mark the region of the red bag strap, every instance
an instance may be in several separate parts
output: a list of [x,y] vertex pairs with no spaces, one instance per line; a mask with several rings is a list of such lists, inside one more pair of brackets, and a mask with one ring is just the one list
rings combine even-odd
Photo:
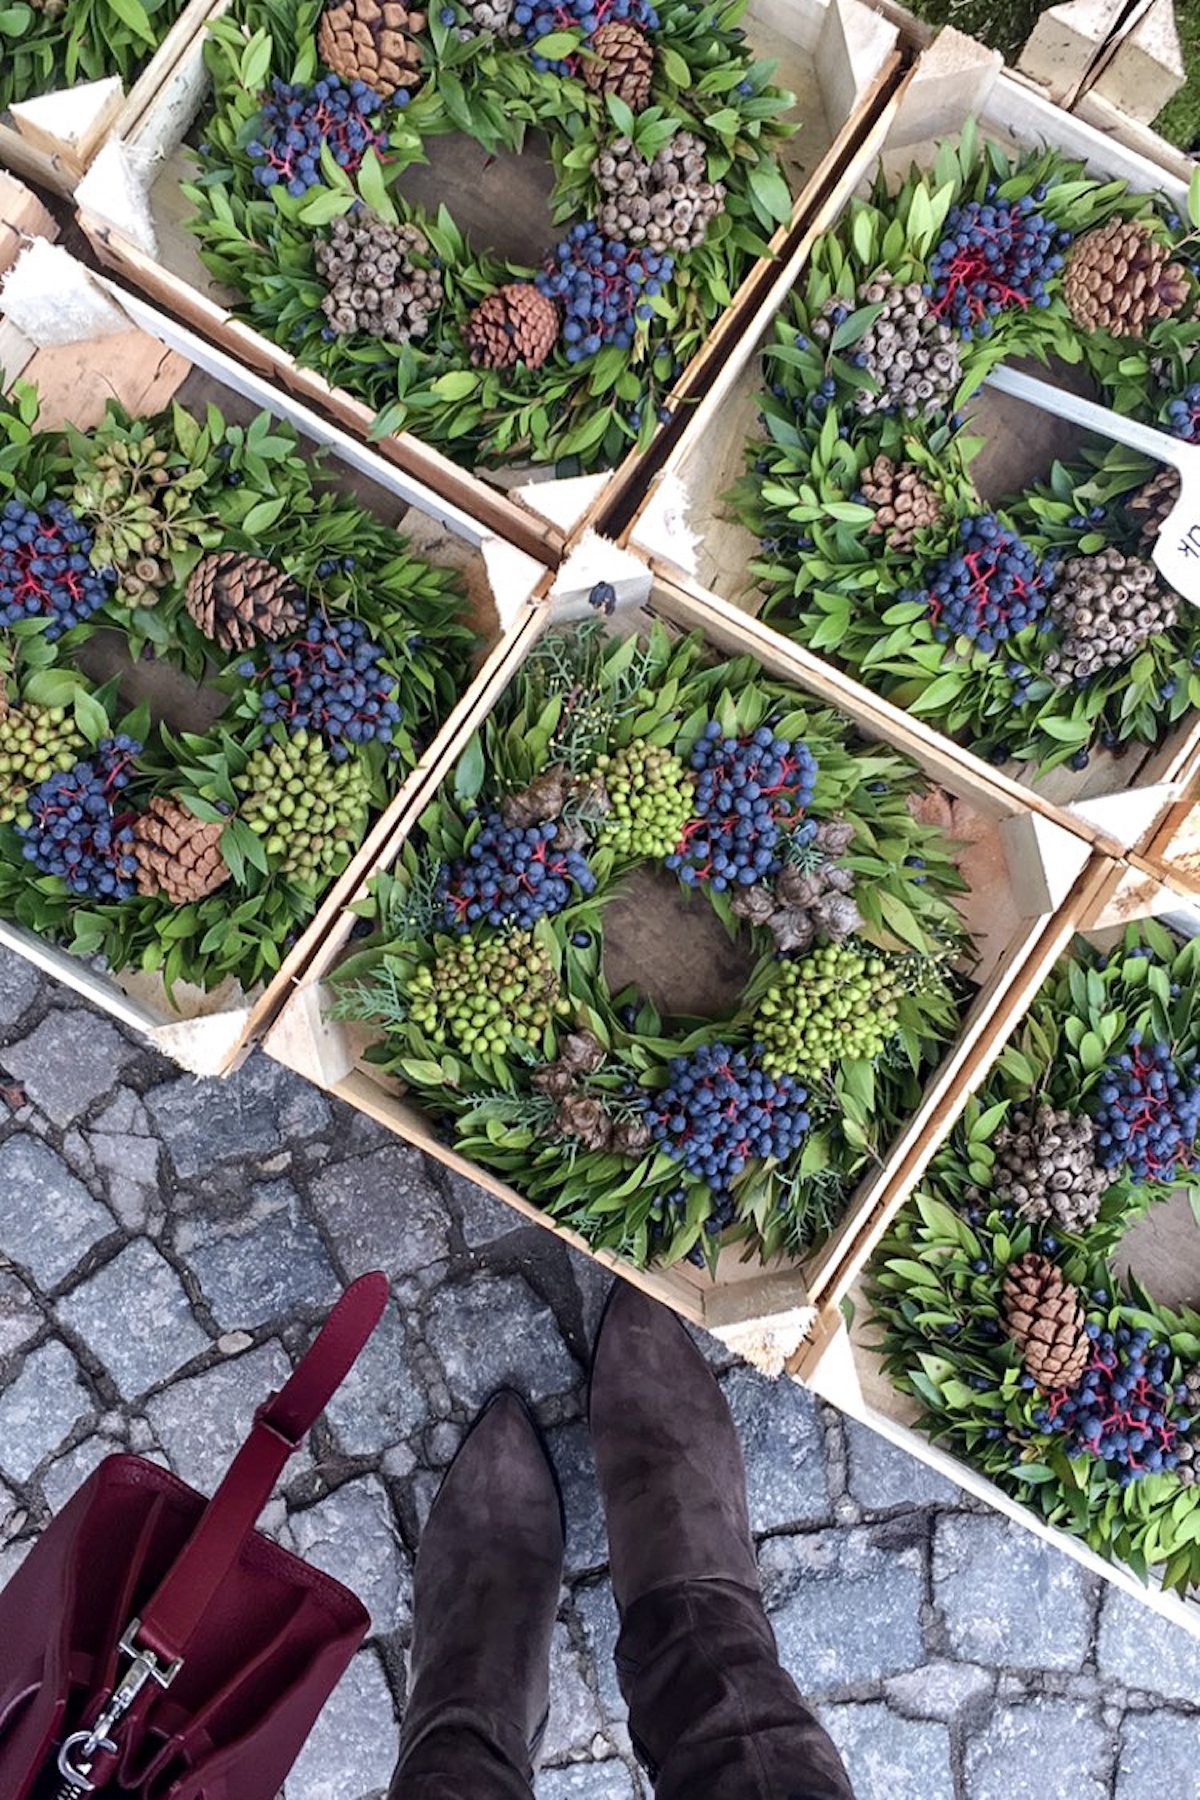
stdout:
[[345,1292],[285,1385],[259,1408],[250,1433],[205,1510],[193,1534],[145,1607],[131,1640],[169,1665],[181,1659],[200,1620],[235,1562],[287,1460],[299,1446],[352,1367],[382,1315],[389,1294],[385,1277],[377,1272],[359,1277]]

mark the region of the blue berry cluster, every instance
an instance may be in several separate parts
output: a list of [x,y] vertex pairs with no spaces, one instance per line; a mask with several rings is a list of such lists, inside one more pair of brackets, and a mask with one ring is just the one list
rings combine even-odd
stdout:
[[642,1102],[655,1143],[718,1194],[725,1193],[752,1158],[785,1162],[799,1146],[810,1125],[806,1089],[789,1076],[770,1077],[752,1056],[717,1042],[670,1061],[668,1086]]
[[390,743],[402,711],[392,696],[397,682],[381,665],[383,651],[368,635],[365,626],[356,619],[311,618],[303,638],[273,652],[259,706],[266,723],[281,722],[290,734],[306,729],[320,734],[328,745],[332,759],[341,763],[350,753],[349,746],[372,742]]
[[675,871],[687,886],[708,880],[718,892],[732,885],[750,886],[780,868],[779,844],[785,828],[797,824],[812,800],[818,767],[806,744],[776,737],[766,725],[744,738],[726,737],[718,721],[708,722],[692,753],[690,767],[698,773],[695,795],[696,817],[685,826],[679,850],[665,858],[665,867]]
[[1127,1163],[1133,1183],[1174,1180],[1181,1171],[1190,1168],[1194,1143],[1200,1126],[1200,1078],[1195,1064],[1181,1071],[1175,1063],[1167,1043],[1142,1044],[1140,1032],[1130,1034],[1125,1052],[1109,1059],[1098,1093],[1099,1106],[1095,1114],[1097,1161],[1102,1168],[1111,1169]]
[[655,297],[674,269],[672,259],[645,246],[634,247],[605,238],[593,221],[574,224],[565,240],[556,246],[549,268],[534,279],[540,293],[563,304],[565,315],[562,333],[567,361],[575,364],[610,343],[626,349],[632,345],[638,323],[653,316],[644,296]]
[[1193,1423],[1186,1414],[1172,1415],[1173,1405],[1187,1400],[1187,1389],[1172,1387],[1167,1373],[1173,1356],[1168,1346],[1153,1341],[1149,1330],[1120,1327],[1114,1332],[1093,1321],[1085,1327],[1092,1342],[1092,1357],[1077,1389],[1052,1395],[1047,1406],[1032,1414],[1034,1426],[1065,1437],[1068,1456],[1093,1455],[1115,1468],[1118,1485],[1124,1488],[1147,1474],[1167,1473],[1178,1466],[1177,1444]]
[[118,578],[114,569],[95,570],[89,561],[94,538],[61,501],[52,498],[41,515],[16,499],[9,499],[0,511],[0,627],[10,626],[25,618],[51,616],[45,635],[51,640],[90,617],[109,598]]
[[133,854],[132,812],[118,812],[118,797],[129,781],[128,767],[142,746],[126,735],[100,741],[93,756],[47,778],[29,796],[25,805],[32,816],[30,825],[17,828],[25,859],[45,874],[59,877],[73,894],[100,900],[124,900],[132,897],[137,864]]
[[446,924],[462,932],[474,924],[532,926],[540,917],[558,914],[572,899],[572,884],[585,895],[593,892],[597,882],[585,857],[575,849],[556,849],[558,824],[551,819],[526,828],[508,828],[498,813],[489,814],[465,857],[440,870],[439,889]]
[[1184,389],[1182,393],[1171,400],[1166,410],[1166,425],[1169,432],[1189,443],[1200,443],[1200,383],[1192,383]]
[[1027,194],[1016,200],[999,200],[994,183],[983,201],[972,200],[950,208],[942,239],[930,260],[927,288],[935,316],[956,327],[963,339],[990,335],[995,317],[1011,309],[1043,308],[1051,304],[1046,283],[1061,270],[1071,234],[1056,227],[1036,210],[1036,197]]
[[525,42],[533,47],[531,60],[536,70],[563,75],[575,74],[580,59],[574,55],[565,59],[548,59],[537,52],[536,46],[542,38],[563,32],[582,33],[585,42],[604,24],[622,21],[648,33],[659,29],[659,18],[649,0],[517,0],[512,15],[514,23],[522,28]]
[[924,594],[907,593],[906,598],[922,598],[927,605],[935,637],[943,642],[964,635],[986,652],[1038,620],[1046,609],[1054,568],[1050,558],[1039,561],[1032,549],[993,515],[985,514],[960,522],[958,549],[935,562],[927,573]]
[[[262,136],[247,144],[247,153],[255,164],[254,179],[267,190],[282,183],[290,197],[299,198],[321,181],[321,146],[326,142],[338,166],[353,174],[371,147],[382,154],[388,143],[387,131],[372,126],[369,119],[384,107],[383,99],[360,80],[347,84],[335,75],[325,75],[311,86],[288,84],[274,76],[271,93],[261,109]],[[402,89],[392,100],[401,103],[407,96]]]

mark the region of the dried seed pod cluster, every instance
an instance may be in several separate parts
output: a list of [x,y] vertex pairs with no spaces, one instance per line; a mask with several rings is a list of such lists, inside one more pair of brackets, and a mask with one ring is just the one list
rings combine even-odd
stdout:
[[500,37],[521,35],[522,26],[513,18],[515,0],[460,0],[460,11],[467,15],[467,22],[459,26],[458,35],[461,42],[486,33]]
[[1060,687],[1129,662],[1149,637],[1168,631],[1176,623],[1178,608],[1176,595],[1161,584],[1153,564],[1110,547],[1094,555],[1071,558],[1062,565],[1050,601],[1050,615],[1063,636],[1060,647],[1047,653],[1044,665],[1052,681]]
[[321,304],[331,334],[342,336],[359,333],[401,344],[427,335],[431,316],[443,301],[443,284],[440,270],[433,265],[428,239],[412,224],[390,225],[375,217],[342,217],[332,222],[329,238],[315,245],[315,265],[328,290]]
[[702,243],[711,220],[723,210],[726,192],[723,183],[708,180],[706,150],[701,140],[689,131],[679,131],[648,162],[625,137],[615,139],[593,162],[593,173],[605,197],[598,214],[599,229],[609,239],[633,243],[648,243],[677,253],[693,249]]
[[916,532],[939,521],[942,509],[936,494],[913,465],[899,463],[881,452],[863,473],[859,483],[863,497],[876,511],[869,529],[873,535],[883,535],[887,549],[903,554],[911,550]]
[[398,90],[413,89],[420,80],[421,49],[414,36],[426,25],[426,14],[396,0],[338,0],[323,10],[317,30],[317,48],[324,65],[347,81],[361,81],[385,100]]
[[[1042,1220],[1053,1218],[1064,1231],[1078,1234],[1095,1220],[1102,1196],[1111,1184],[1111,1175],[1098,1166],[1096,1159],[1096,1131],[1092,1120],[1043,1103],[1034,1110],[1019,1109],[998,1129],[994,1141],[996,1156],[991,1199],[994,1204],[1014,1207],[1028,1218]],[[981,1203],[985,1196],[973,1188],[967,1198]]]
[[734,914],[771,931],[780,954],[810,949],[819,935],[838,945],[862,925],[862,918],[853,898],[854,874],[836,861],[848,851],[854,827],[845,821],[831,820],[820,823],[801,853],[801,860],[786,865],[772,886],[762,882],[738,890],[731,904]]
[[553,301],[530,283],[509,283],[486,296],[471,313],[463,332],[473,364],[490,368],[507,368],[523,362],[529,369],[537,369],[547,360],[559,335],[559,313]]
[[155,796],[133,823],[133,854],[137,867],[135,879],[138,894],[144,897],[161,896],[180,907],[201,899],[219,889],[231,876],[219,846],[224,824],[200,820],[176,797]]
[[1158,535],[1180,496],[1181,483],[1178,471],[1170,466],[1164,466],[1124,502],[1126,510],[1140,526],[1143,537],[1151,541]]
[[862,337],[845,352],[857,367],[862,368],[879,390],[856,389],[854,404],[859,413],[897,412],[906,417],[925,419],[949,407],[961,377],[959,350],[953,331],[934,314],[919,282],[904,283],[883,271],[859,287],[854,304],[831,296],[813,326],[813,335],[825,343],[856,307],[878,306],[882,309]]
[[612,93],[625,102],[635,114],[644,110],[650,98],[654,64],[653,45],[640,29],[626,21],[611,20],[597,29],[587,45],[589,54],[583,65],[583,79],[593,92]]
[[1188,295],[1188,275],[1181,265],[1170,262],[1170,249],[1157,241],[1143,222],[1115,217],[1079,239],[1069,254],[1063,278],[1063,294],[1074,322],[1086,331],[1105,331],[1119,337],[1141,337],[1157,322],[1179,313]]

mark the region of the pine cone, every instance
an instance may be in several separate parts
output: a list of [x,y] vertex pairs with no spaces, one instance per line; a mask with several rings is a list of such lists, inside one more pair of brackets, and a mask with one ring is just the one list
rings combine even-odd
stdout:
[[559,1047],[559,1066],[574,1075],[587,1075],[600,1068],[606,1059],[606,1050],[594,1034],[587,1030],[566,1034]]
[[1089,1341],[1086,1335],[1084,1313],[1077,1293],[1054,1264],[1032,1252],[1008,1267],[1003,1282],[1003,1310],[1008,1333],[1021,1351],[1025,1368],[1044,1393],[1077,1386],[1089,1359]]
[[869,528],[870,534],[883,534],[888,549],[904,555],[911,549],[916,532],[924,527],[936,524],[941,516],[941,507],[937,496],[914,467],[897,463],[881,453],[861,476],[860,485],[865,500],[875,508],[875,516]]
[[1169,465],[1161,469],[1125,501],[1126,510],[1140,527],[1144,539],[1151,542],[1157,537],[1180,496],[1181,483],[1178,471]]
[[1050,618],[1063,636],[1060,645],[1045,656],[1044,667],[1056,685],[1062,687],[1090,678],[1104,669],[1125,666],[1151,637],[1166,632],[1177,622],[1178,598],[1160,582],[1154,564],[1109,548],[1094,555],[1073,557],[1061,565],[1050,599]]
[[631,24],[621,21],[601,24],[585,47],[590,53],[583,62],[583,77],[588,88],[595,92],[612,93],[625,102],[635,114],[641,112],[649,102],[653,75],[654,55],[653,46],[643,33]]
[[1041,1220],[1052,1217],[1066,1232],[1079,1233],[1095,1221],[1103,1195],[1111,1184],[1111,1177],[1096,1162],[1094,1121],[1084,1116],[1076,1117],[1043,1103],[1034,1112],[1024,1109],[1014,1112],[994,1135],[996,1158],[993,1180],[993,1204],[1014,1207],[1029,1219]]
[[323,10],[317,30],[317,50],[326,67],[348,82],[360,80],[385,100],[399,89],[414,89],[420,81],[421,49],[414,36],[425,27],[426,14],[396,0],[338,0]]
[[1169,261],[1169,249],[1155,240],[1145,225],[1138,221],[1112,218],[1103,226],[1082,236],[1073,247],[1063,277],[1063,293],[1073,320],[1084,330],[1102,330],[1119,337],[1142,337],[1155,322],[1180,312],[1189,291],[1185,269]]
[[558,335],[559,319],[554,302],[529,283],[509,283],[490,294],[473,310],[464,328],[464,337],[470,352],[472,363],[490,368],[506,368],[522,362],[531,370],[539,368],[550,354]]
[[563,1099],[556,1115],[556,1125],[564,1135],[578,1138],[587,1149],[602,1150],[610,1148],[615,1127],[600,1101],[586,1094],[573,1094]]
[[372,216],[360,214],[356,219],[345,215],[333,221],[328,239],[317,242],[313,251],[316,267],[328,290],[321,309],[332,331],[342,336],[358,332],[400,344],[427,335],[430,317],[443,302],[442,272],[432,264],[429,241],[417,227],[407,224],[391,226]]
[[563,765],[557,764],[541,772],[522,792],[507,796],[501,804],[502,822],[511,829],[525,829],[542,821],[559,818],[570,792],[570,780]]
[[279,640],[301,629],[305,617],[298,590],[288,576],[263,559],[242,552],[229,550],[208,555],[197,565],[188,582],[185,599],[186,609],[204,636],[228,651],[251,648],[257,639]]
[[196,819],[178,799],[156,796],[133,824],[133,852],[137,863],[136,886],[141,896],[163,896],[179,907],[201,899],[222,886],[231,875],[219,848],[223,825]]

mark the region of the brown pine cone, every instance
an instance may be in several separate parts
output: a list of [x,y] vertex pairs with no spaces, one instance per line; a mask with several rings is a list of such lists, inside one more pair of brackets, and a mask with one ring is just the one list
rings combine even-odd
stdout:
[[554,302],[529,283],[509,283],[485,297],[472,312],[464,328],[464,335],[473,364],[491,368],[506,368],[522,362],[530,369],[538,369],[550,354],[558,335],[559,317]]
[[1025,1367],[1043,1393],[1078,1386],[1089,1359],[1090,1348],[1085,1329],[1084,1312],[1077,1293],[1054,1264],[1032,1252],[1008,1267],[1003,1282],[1003,1310],[1008,1333],[1021,1351]]
[[1180,496],[1181,482],[1178,471],[1169,465],[1161,469],[1125,501],[1126,510],[1140,526],[1143,537],[1150,542],[1157,537]]
[[612,93],[622,100],[637,114],[647,106],[650,97],[654,63],[654,47],[640,30],[626,22],[614,21],[600,25],[585,47],[587,51],[583,64],[583,79],[593,92]]
[[1150,326],[1179,312],[1188,295],[1188,278],[1182,266],[1169,262],[1169,248],[1156,241],[1142,222],[1115,218],[1081,237],[1072,248],[1063,277],[1063,292],[1072,318],[1082,329],[1106,331],[1117,337],[1143,337]]
[[326,67],[346,81],[360,80],[385,100],[400,88],[414,89],[420,81],[421,49],[414,36],[425,27],[426,14],[396,0],[337,0],[323,10],[317,30],[317,50]]
[[305,617],[298,590],[288,576],[265,560],[242,552],[227,550],[205,556],[190,576],[185,597],[186,609],[205,637],[227,651],[250,648],[258,638],[277,640],[295,633],[303,626]]
[[922,528],[937,523],[941,515],[941,507],[937,496],[914,466],[897,463],[881,453],[861,476],[860,485],[864,497],[875,509],[875,517],[868,529],[870,534],[883,534],[888,549],[903,554],[911,549],[916,532]]
[[155,796],[133,825],[133,853],[137,863],[136,886],[141,896],[163,896],[178,907],[200,900],[223,885],[231,875],[219,848],[223,825],[196,819],[178,799]]

